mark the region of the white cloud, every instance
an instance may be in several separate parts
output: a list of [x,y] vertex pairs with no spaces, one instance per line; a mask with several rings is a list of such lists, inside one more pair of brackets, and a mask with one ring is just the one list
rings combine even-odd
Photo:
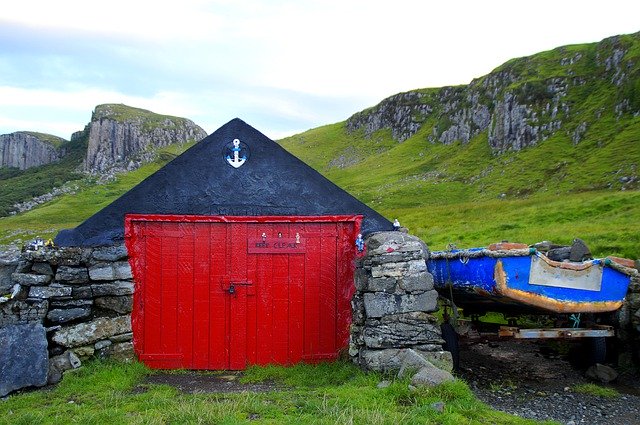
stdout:
[[88,122],[92,108],[101,103],[123,103],[161,113],[188,117],[210,132],[234,116],[253,118],[271,134],[283,134],[345,119],[360,108],[370,106],[399,91],[466,83],[513,57],[528,55],[565,44],[593,42],[614,34],[637,32],[640,3],[634,0],[608,0],[606,7],[594,0],[541,0],[531,3],[502,0],[431,2],[412,0],[381,1],[377,0],[242,0],[187,0],[171,3],[146,0],[115,0],[95,6],[79,0],[22,0],[3,5],[0,22],[22,31],[0,31],[0,133],[26,128],[60,135],[60,128],[68,129],[63,138]]

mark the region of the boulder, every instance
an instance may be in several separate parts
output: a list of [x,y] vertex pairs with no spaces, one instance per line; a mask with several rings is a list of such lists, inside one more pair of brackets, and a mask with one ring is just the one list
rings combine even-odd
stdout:
[[618,378],[618,373],[612,368],[608,366],[598,363],[588,368],[585,374],[586,377],[593,380],[599,381],[606,384],[613,381]]
[[23,388],[34,386],[38,387],[46,385],[49,367],[46,332],[43,326],[38,323],[5,326],[0,329],[0,397],[4,397],[11,392]]
[[451,373],[440,369],[432,365],[428,365],[430,366],[423,367],[413,376],[411,380],[411,384],[417,387],[423,386],[432,387],[440,384],[445,382],[454,381],[455,379]]

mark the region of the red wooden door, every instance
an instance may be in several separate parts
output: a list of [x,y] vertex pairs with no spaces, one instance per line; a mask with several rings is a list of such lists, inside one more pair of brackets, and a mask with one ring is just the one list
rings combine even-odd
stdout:
[[226,217],[129,215],[126,220],[127,245],[136,284],[132,317],[135,350],[141,361],[153,368],[220,369],[242,369],[251,364],[288,364],[335,359],[348,342],[355,252],[354,240],[359,230],[361,216],[310,217]]

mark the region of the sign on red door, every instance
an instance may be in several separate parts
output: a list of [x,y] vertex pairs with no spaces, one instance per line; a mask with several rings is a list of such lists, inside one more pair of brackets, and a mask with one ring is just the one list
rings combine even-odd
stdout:
[[238,370],[252,364],[293,364],[301,361],[312,362],[335,359],[348,342],[353,284],[355,241],[362,216],[302,217],[234,217],[129,215],[126,219],[127,246],[135,280],[134,305],[132,316],[135,350],[140,360],[152,368],[225,369]]

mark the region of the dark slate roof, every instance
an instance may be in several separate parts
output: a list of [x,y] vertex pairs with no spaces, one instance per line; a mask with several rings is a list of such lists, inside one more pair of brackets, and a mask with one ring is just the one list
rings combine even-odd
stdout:
[[[282,215],[297,215],[302,216],[363,214],[364,218],[361,230],[363,234],[379,231],[392,230],[392,224],[379,214],[356,199],[248,124],[236,118],[214,132],[74,229],[63,230],[55,237],[55,243],[60,246],[92,246],[107,245],[121,242],[124,237],[124,216],[128,213],[151,214],[257,216]],[[228,146],[238,138],[248,150],[248,158],[242,166],[235,168],[227,163]],[[245,155],[244,148],[240,155]]]

